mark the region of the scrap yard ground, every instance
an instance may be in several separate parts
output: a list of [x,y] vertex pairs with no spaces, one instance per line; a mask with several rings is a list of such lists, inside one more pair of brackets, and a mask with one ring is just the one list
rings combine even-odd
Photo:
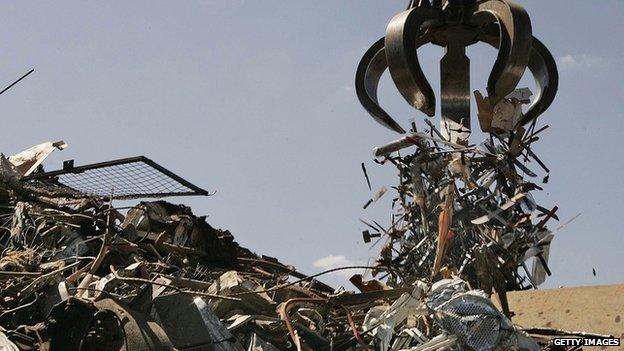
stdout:
[[524,327],[538,327],[580,331],[585,330],[597,333],[617,336],[624,339],[624,285],[610,285],[606,286],[590,286],[526,291],[510,292],[508,296],[511,309],[515,312],[514,322]]

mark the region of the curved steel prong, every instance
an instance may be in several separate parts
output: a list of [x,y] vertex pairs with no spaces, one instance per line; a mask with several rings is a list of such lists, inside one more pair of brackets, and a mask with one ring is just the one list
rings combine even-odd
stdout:
[[548,109],[554,100],[558,89],[559,78],[556,63],[553,57],[549,51],[538,39],[534,37],[531,56],[528,66],[536,82],[537,90],[533,101],[530,105],[527,111],[523,116],[520,122],[523,125],[532,121]]
[[532,35],[530,19],[524,8],[509,0],[491,0],[477,3],[473,11],[473,20],[478,23],[484,23],[487,17],[494,17],[498,23],[499,31],[499,52],[492,71],[488,80],[487,90],[492,104],[496,103],[513,91],[516,87],[525,71],[530,58]]
[[420,66],[417,55],[417,49],[419,45],[419,39],[424,33],[421,27],[428,21],[436,21],[440,19],[440,11],[431,7],[426,6],[422,7],[416,7],[398,14],[391,21],[386,30],[385,44],[388,67],[394,82],[402,96],[413,106],[429,116],[433,116],[435,112],[435,95]]
[[381,38],[370,47],[361,59],[357,69],[355,83],[356,91],[359,101],[365,109],[377,122],[386,127],[401,134],[406,132],[394,119],[379,106],[377,95],[377,88],[381,77],[387,66],[386,56],[384,48],[384,38]]
[[[535,93],[531,103],[526,113],[524,113],[521,119],[518,123],[521,125],[525,125],[531,122],[548,109],[548,108],[554,100],[558,89],[558,72],[555,60],[549,51],[537,38],[533,37],[530,59],[527,67],[536,81]],[[491,29],[486,31],[480,36],[480,40],[487,43],[496,48],[499,42],[497,30]]]

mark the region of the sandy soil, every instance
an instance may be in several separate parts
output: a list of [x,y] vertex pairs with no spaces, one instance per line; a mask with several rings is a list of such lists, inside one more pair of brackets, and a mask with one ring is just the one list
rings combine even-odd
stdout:
[[[612,335],[624,339],[624,285],[611,285],[607,286],[596,286],[525,291],[509,293],[510,308],[516,314],[513,318],[513,323],[524,327],[537,327],[554,328],[575,331],[581,331]],[[604,348],[611,351],[615,348]]]

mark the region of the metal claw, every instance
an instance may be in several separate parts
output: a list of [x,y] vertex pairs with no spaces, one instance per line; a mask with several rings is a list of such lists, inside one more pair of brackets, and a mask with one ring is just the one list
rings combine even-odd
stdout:
[[424,6],[412,8],[398,14],[392,19],[387,27],[385,40],[386,56],[390,73],[395,84],[402,96],[413,106],[429,116],[435,115],[435,95],[420,66],[417,55],[417,49],[429,40],[423,40],[422,26],[429,21],[439,21],[441,17],[440,11],[432,7]]
[[356,93],[361,104],[370,115],[380,124],[403,135],[406,131],[384,110],[379,105],[377,94],[377,90],[380,79],[387,66],[384,44],[385,40],[382,38],[374,43],[364,55],[361,60],[358,66],[355,81]]
[[[536,83],[535,94],[533,99],[527,110],[523,115],[519,122],[520,125],[525,125],[536,119],[540,115],[548,109],[554,100],[558,89],[558,72],[555,60],[552,55],[542,42],[533,36],[532,43],[532,47],[530,55],[530,59],[527,67],[533,76]],[[493,33],[491,31],[479,39],[497,48],[499,40],[497,37],[498,33]]]
[[488,18],[493,18],[497,21],[499,29],[499,52],[488,81],[487,89],[491,103],[495,104],[514,90],[522,77],[529,62],[532,42],[532,32],[530,19],[525,9],[510,0],[490,0],[475,4],[473,19],[477,24],[485,25]]
[[535,94],[535,98],[522,118],[520,122],[522,125],[526,125],[535,119],[550,107],[555,98],[558,88],[559,77],[555,60],[549,51],[538,39],[534,37],[530,61],[528,67],[535,79],[537,88]]
[[470,101],[470,61],[465,52],[465,48],[480,41],[486,42],[498,49],[498,54],[487,83],[488,98],[483,99],[490,107],[494,107],[515,90],[528,67],[536,81],[537,89],[536,96],[525,115],[516,109],[514,123],[526,124],[535,119],[548,108],[554,99],[558,83],[558,75],[555,61],[544,45],[532,36],[531,22],[527,13],[522,7],[511,0],[410,0],[408,9],[393,17],[386,29],[386,36],[375,43],[362,58],[356,76],[356,89],[359,100],[371,116],[381,124],[399,133],[406,131],[387,113],[379,106],[377,91],[381,75],[388,68],[396,87],[409,104],[429,116],[435,116],[436,98],[432,88],[423,72],[418,59],[417,50],[427,42],[445,47],[446,52],[441,61],[441,123],[445,138],[458,143],[466,143],[471,130]]

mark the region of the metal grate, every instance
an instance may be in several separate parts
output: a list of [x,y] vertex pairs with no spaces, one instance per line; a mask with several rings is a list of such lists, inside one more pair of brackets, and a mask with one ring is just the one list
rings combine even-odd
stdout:
[[143,156],[134,157],[75,167],[72,161],[65,161],[62,170],[42,173],[35,173],[22,179],[22,181],[35,181],[54,182],[89,195],[105,198],[110,198],[112,193],[112,199],[130,199],[154,197],[209,195],[207,191],[196,186],[187,181],[153,161]]

